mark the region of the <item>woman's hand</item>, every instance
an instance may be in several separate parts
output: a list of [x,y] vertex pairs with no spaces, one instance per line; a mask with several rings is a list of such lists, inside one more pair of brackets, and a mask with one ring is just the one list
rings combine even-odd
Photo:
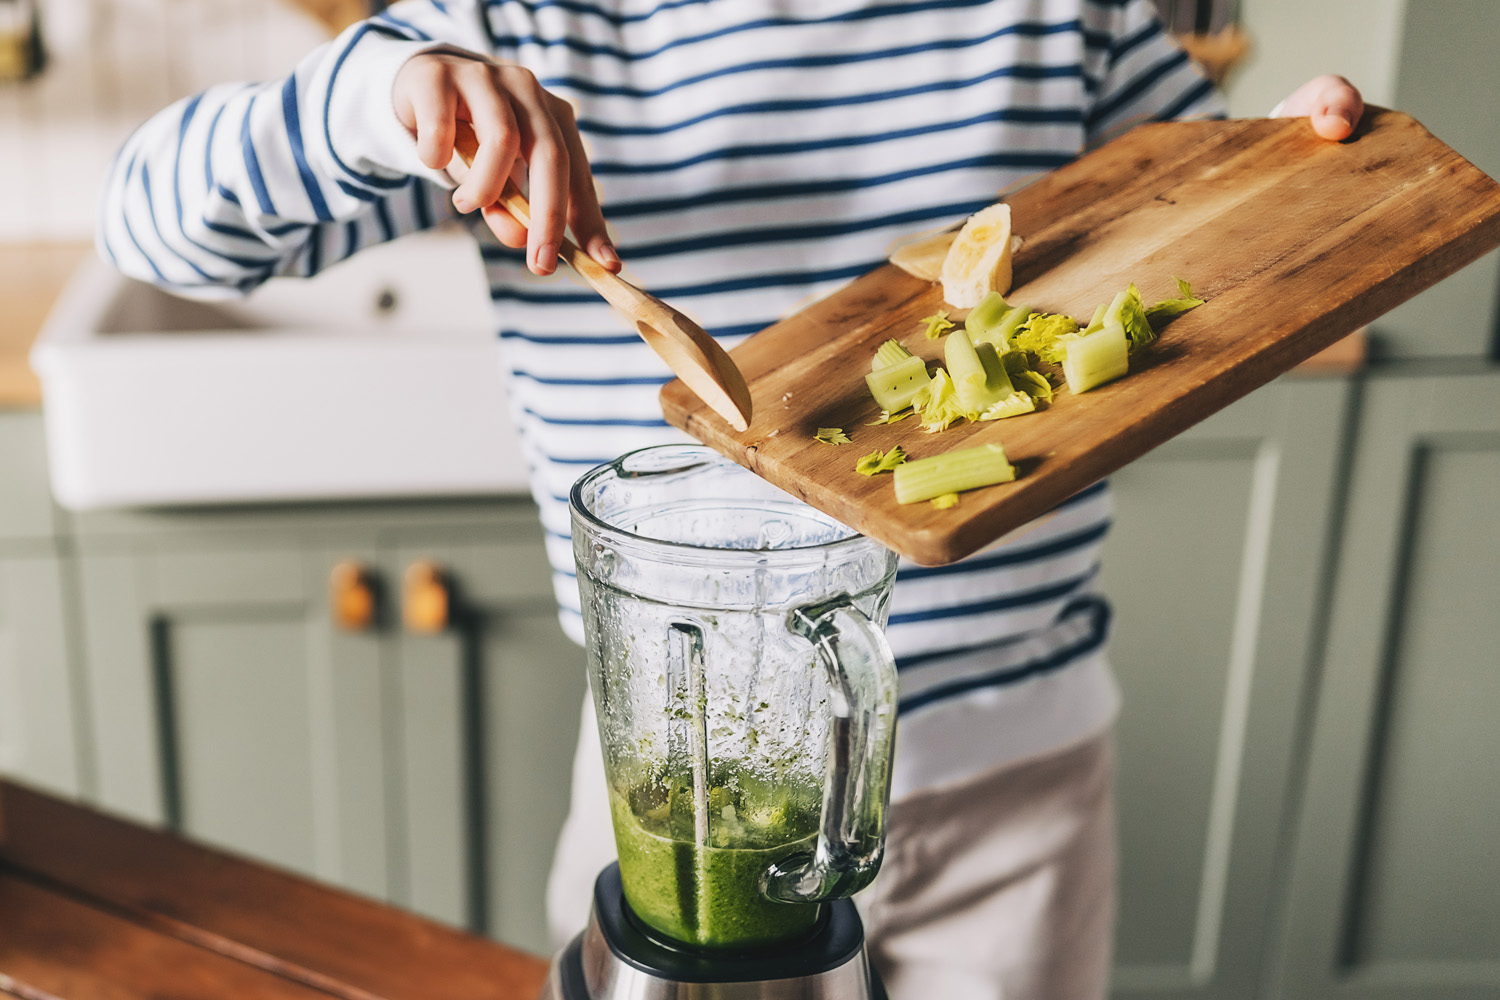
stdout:
[[1344,77],[1332,75],[1324,75],[1313,79],[1299,88],[1273,111],[1272,117],[1309,117],[1314,131],[1323,138],[1334,141],[1346,140],[1352,134],[1364,111],[1364,103],[1358,90]]
[[[611,271],[620,271],[620,260],[609,240],[588,162],[570,104],[543,89],[533,74],[520,65],[492,62],[449,53],[425,53],[408,60],[397,76],[392,97],[398,120],[415,135],[420,160],[433,169],[446,169],[454,157],[457,120],[469,122],[480,144],[471,165],[452,195],[454,207],[465,213],[480,208],[487,224],[505,246],[528,249],[528,266],[538,276],[554,272],[565,225],[570,225],[581,247],[594,259]],[[495,202],[508,178],[528,179],[532,217],[530,231]]]

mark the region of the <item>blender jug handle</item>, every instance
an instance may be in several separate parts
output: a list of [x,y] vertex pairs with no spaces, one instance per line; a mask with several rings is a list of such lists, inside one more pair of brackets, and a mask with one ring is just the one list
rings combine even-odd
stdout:
[[762,877],[762,891],[769,898],[787,902],[815,902],[847,897],[869,884],[877,873],[883,852],[898,694],[895,662],[881,630],[854,605],[849,595],[840,595],[818,604],[794,609],[788,615],[789,630],[813,643],[829,679],[830,739],[819,833],[814,853],[794,855],[774,864]]

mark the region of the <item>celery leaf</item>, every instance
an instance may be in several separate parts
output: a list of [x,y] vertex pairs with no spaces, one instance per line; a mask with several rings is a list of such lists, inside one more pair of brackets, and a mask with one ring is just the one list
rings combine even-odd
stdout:
[[849,437],[842,428],[832,427],[819,427],[815,436],[815,440],[830,445],[840,445],[852,443]]
[[890,424],[901,421],[913,415],[913,411],[907,408],[894,412],[886,410],[882,410],[879,417],[873,421],[867,422],[866,426],[872,426]]
[[1181,298],[1163,300],[1150,307],[1147,311],[1147,317],[1153,328],[1160,328],[1171,320],[1184,313],[1205,304],[1205,300],[1194,296],[1190,283],[1181,277],[1175,278]]
[[1030,352],[1050,363],[1061,364],[1063,352],[1058,347],[1058,338],[1078,332],[1080,326],[1072,317],[1062,314],[1033,313],[1014,338],[1013,347]]
[[875,451],[860,458],[856,463],[855,469],[859,473],[866,476],[873,476],[882,472],[891,471],[906,461],[906,457],[902,448],[898,445],[893,447],[887,452]]
[[955,325],[949,318],[948,312],[940,311],[921,320],[925,325],[924,332],[927,339],[932,340],[937,339],[943,334],[953,329]]

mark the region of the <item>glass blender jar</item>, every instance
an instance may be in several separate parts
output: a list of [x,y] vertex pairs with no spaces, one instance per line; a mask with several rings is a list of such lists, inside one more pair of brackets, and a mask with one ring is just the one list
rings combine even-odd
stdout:
[[599,726],[627,917],[657,943],[710,956],[796,950],[824,932],[826,902],[849,896],[873,880],[883,851],[897,695],[895,666],[882,633],[896,567],[895,555],[702,446],[676,445],[638,450],[584,476],[572,489],[573,536],[586,637],[589,678]]

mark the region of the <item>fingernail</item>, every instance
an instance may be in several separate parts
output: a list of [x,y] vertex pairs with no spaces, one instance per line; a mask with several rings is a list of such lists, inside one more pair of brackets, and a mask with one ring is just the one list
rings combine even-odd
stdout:
[[455,195],[453,198],[453,203],[456,210],[462,214],[466,214],[472,211],[475,207],[468,197],[461,195]]
[[619,256],[611,244],[605,243],[599,249],[598,254],[602,263],[612,266],[621,264]]
[[539,247],[536,253],[535,269],[543,273],[551,273],[556,268],[558,248],[556,244],[548,243]]

